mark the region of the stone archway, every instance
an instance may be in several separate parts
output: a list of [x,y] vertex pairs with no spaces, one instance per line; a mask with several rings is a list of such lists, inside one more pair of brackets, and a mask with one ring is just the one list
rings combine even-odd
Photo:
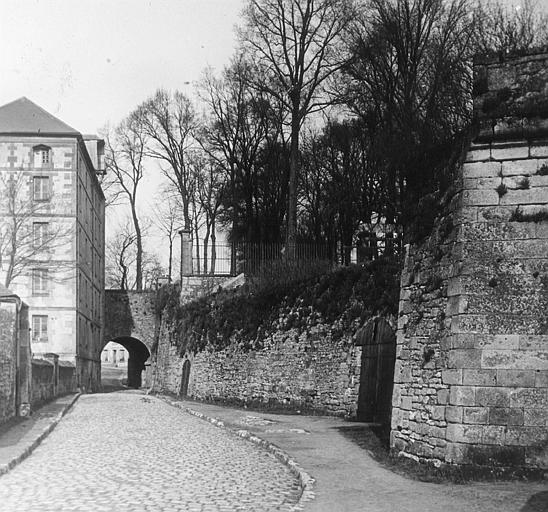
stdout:
[[390,421],[392,402],[392,397],[396,351],[396,337],[394,331],[388,322],[384,318],[378,317],[371,320],[356,333],[356,345],[362,346],[360,381],[357,415],[358,420],[385,424]]
[[150,352],[147,346],[139,339],[129,336],[121,336],[113,339],[107,340],[117,343],[125,348],[129,354],[127,365],[127,383],[128,387],[136,388],[140,388],[142,384],[142,372],[145,368],[145,364],[150,356]]

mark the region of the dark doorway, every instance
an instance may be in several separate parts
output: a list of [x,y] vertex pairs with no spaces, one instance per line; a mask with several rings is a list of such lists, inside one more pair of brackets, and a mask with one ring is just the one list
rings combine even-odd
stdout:
[[393,330],[385,319],[378,317],[367,323],[356,335],[356,344],[362,346],[362,352],[360,382],[357,416],[360,421],[372,422],[385,424],[390,422],[396,348],[396,338]]
[[190,374],[191,365],[189,360],[188,359],[184,361],[181,381],[180,394],[181,397],[186,397],[188,394],[188,389]]

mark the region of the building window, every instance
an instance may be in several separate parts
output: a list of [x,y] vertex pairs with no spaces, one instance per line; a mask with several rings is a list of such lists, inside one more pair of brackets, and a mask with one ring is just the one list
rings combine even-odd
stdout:
[[46,242],[47,238],[47,233],[48,223],[44,222],[34,222],[33,225],[33,244],[34,248],[38,248],[43,247]]
[[50,198],[50,178],[46,176],[34,176],[33,179],[33,197],[35,201],[48,201]]
[[48,288],[47,283],[48,279],[48,271],[44,269],[33,269],[32,274],[32,289],[33,295],[46,295],[48,292]]
[[44,145],[34,146],[33,151],[34,163],[34,167],[37,168],[49,167],[52,161],[51,156],[51,148]]
[[32,315],[32,341],[36,343],[48,341],[48,315]]

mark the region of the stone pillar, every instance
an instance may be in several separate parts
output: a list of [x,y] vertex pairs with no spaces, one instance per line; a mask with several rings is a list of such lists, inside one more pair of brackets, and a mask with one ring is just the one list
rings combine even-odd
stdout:
[[192,260],[192,239],[190,230],[180,230],[179,233],[181,237],[181,277],[193,275]]

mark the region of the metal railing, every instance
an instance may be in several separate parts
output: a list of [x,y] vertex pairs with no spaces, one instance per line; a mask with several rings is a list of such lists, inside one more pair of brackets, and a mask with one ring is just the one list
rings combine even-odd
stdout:
[[[243,273],[251,276],[260,275],[268,270],[273,263],[281,262],[288,259],[287,249],[283,243],[261,243],[237,242],[211,245],[199,244],[194,243],[192,250],[192,275],[237,275]],[[296,244],[293,256],[290,261],[303,264],[314,261],[334,261],[335,251],[327,246],[311,244]]]
[[197,275],[234,276],[243,273],[249,276],[259,276],[274,272],[283,272],[284,264],[289,265],[293,268],[316,264],[340,265],[361,264],[386,256],[396,256],[402,252],[402,233],[392,229],[379,229],[377,225],[374,229],[366,226],[357,234],[354,245],[348,246],[339,245],[335,246],[316,244],[297,243],[291,256],[284,243],[264,243],[244,242],[208,244],[191,242],[188,253],[191,261],[186,275]]

